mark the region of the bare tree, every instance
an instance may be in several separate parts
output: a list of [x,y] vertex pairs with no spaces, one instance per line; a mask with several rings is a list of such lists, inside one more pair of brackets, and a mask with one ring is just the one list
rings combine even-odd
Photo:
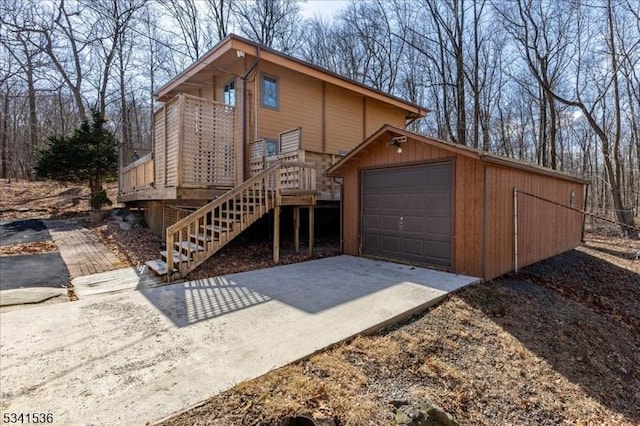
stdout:
[[300,11],[297,0],[248,0],[233,2],[233,12],[241,30],[248,38],[266,46],[271,47],[290,54],[295,53],[302,43],[302,33],[301,20],[299,16]]
[[204,2],[206,6],[208,17],[213,23],[214,25],[218,41],[219,41],[226,37],[229,33],[229,24],[231,23],[233,3],[237,0],[205,0]]
[[204,18],[202,9],[198,7],[198,2],[195,0],[160,0],[161,3],[175,21],[180,31],[180,36],[184,43],[189,59],[193,62],[200,58],[212,43],[211,36],[205,27],[201,25]]
[[[579,7],[571,9],[571,3],[565,3],[562,12],[556,15],[561,22],[574,22],[577,26],[575,31],[576,51],[572,53],[576,66],[573,93],[566,95],[560,91],[548,74],[548,56],[540,53],[546,51],[547,38],[541,36],[542,30],[538,28],[539,21],[531,19],[522,4],[518,2],[518,10],[521,21],[511,21],[521,29],[515,36],[521,43],[529,69],[546,94],[566,105],[577,108],[599,139],[601,147],[608,185],[612,196],[615,214],[623,232],[633,238],[638,238],[634,225],[633,216],[624,205],[621,192],[621,161],[620,150],[622,117],[621,110],[619,41],[616,36],[617,27],[613,2],[607,0],[604,16],[605,22],[605,32],[604,45],[592,46],[598,39],[588,32],[593,29],[588,26],[593,17],[584,15],[584,10]],[[598,62],[607,60],[611,67],[607,70],[594,65]],[[613,113],[607,113],[607,105],[613,103]],[[613,123],[613,129],[606,125],[608,115]],[[558,26],[559,32],[567,31],[567,26]],[[549,24],[545,33],[551,29]]]

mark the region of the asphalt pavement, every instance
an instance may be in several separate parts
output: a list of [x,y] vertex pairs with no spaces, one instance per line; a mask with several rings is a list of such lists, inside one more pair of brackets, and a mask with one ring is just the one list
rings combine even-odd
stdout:
[[[69,274],[66,266],[59,252],[23,255],[0,256],[0,290],[13,290],[23,288],[49,287],[58,288],[67,286],[69,279]],[[52,240],[44,222],[37,219],[25,219],[27,220],[4,221],[0,223],[0,245],[4,246],[23,243],[42,242]]]
[[4,221],[0,222],[0,246],[12,245],[22,243],[27,243],[47,241],[51,239],[48,231],[45,225],[41,220],[35,219],[25,219],[27,220]]
[[58,251],[52,253],[10,256],[0,256],[0,290],[41,287],[62,287],[67,285],[69,281],[69,276],[67,268]]

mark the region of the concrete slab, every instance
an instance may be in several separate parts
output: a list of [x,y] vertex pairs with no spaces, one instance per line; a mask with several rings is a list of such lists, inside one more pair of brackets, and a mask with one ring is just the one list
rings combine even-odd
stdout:
[[48,411],[53,413],[59,424],[144,424],[190,406],[245,380],[251,379],[364,331],[373,329],[430,305],[450,291],[480,280],[475,278],[348,256],[341,256],[297,264],[98,297],[88,297],[77,302],[29,309],[27,322],[21,311],[0,314],[2,361],[0,365],[1,411],[8,412]]
[[69,276],[67,268],[58,251],[53,253],[22,255],[8,256],[0,256],[0,290],[37,287],[53,287],[57,288],[67,286],[69,280]]
[[67,297],[67,288],[49,288],[41,287],[39,288],[29,288],[6,290],[0,291],[0,307],[27,304],[37,304],[56,297]]
[[43,221],[35,219],[28,219],[24,220],[4,221],[0,222],[0,246],[17,244],[22,243],[28,243],[46,241],[50,240],[50,236]]
[[75,293],[79,298],[101,294],[109,294],[123,291],[134,290],[140,290],[159,286],[165,284],[163,278],[149,271],[149,269],[146,265],[141,267],[133,267],[114,270],[75,278],[71,281],[73,285]]

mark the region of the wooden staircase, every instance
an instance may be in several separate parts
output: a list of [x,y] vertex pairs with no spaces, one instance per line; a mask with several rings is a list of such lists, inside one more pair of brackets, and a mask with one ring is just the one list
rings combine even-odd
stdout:
[[159,275],[166,275],[168,282],[180,277],[184,277],[221,249],[228,243],[272,209],[283,204],[290,205],[303,202],[307,205],[315,203],[315,165],[311,163],[291,162],[278,162],[261,172],[167,228],[166,233],[166,242],[167,250],[161,252],[161,259],[147,261],[146,264]]

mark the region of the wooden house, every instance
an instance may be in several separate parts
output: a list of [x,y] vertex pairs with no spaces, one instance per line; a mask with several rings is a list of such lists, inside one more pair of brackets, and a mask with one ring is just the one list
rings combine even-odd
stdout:
[[574,248],[581,243],[584,217],[580,210],[584,209],[587,181],[528,163],[504,158],[463,146],[433,139],[391,126],[385,125],[329,169],[328,175],[343,178],[342,211],[342,237],[344,254],[363,255],[432,266],[457,273],[490,279]]
[[317,203],[333,203],[337,208],[341,187],[324,173],[329,167],[386,123],[403,129],[408,122],[425,115],[427,111],[417,105],[378,91],[315,66],[231,34],[199,60],[156,92],[157,100],[165,104],[154,113],[152,150],[129,164],[121,164],[118,201],[142,210],[151,229],[166,239],[173,256],[162,253],[168,265],[158,262],[152,265],[163,273],[179,264],[181,274],[189,272],[263,215],[270,211],[284,205],[294,206],[296,217],[301,206],[312,210]]

